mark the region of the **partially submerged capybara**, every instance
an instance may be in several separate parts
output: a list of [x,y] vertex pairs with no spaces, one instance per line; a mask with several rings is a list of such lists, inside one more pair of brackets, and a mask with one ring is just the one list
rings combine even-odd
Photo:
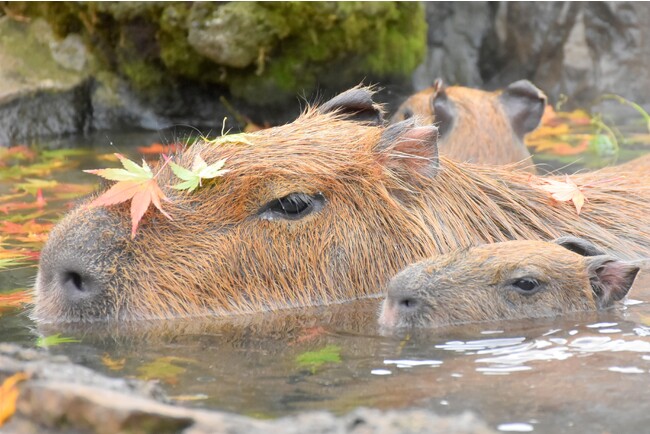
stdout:
[[544,93],[527,80],[521,80],[513,83],[501,91],[491,92],[459,86],[444,87],[439,78],[432,86],[409,97],[398,109],[391,119],[392,124],[413,117],[420,117],[437,126],[440,134],[439,150],[441,155],[460,161],[482,164],[497,165],[520,163],[520,167],[534,172],[530,154],[523,141],[524,136],[535,129],[540,123],[547,101]]
[[604,175],[594,172],[571,178],[584,188],[587,200],[579,216],[571,202],[555,202],[538,184],[543,179],[518,171],[453,162],[437,155],[437,129],[433,126],[419,126],[410,120],[384,128],[380,110],[372,101],[369,90],[361,88],[348,91],[318,108],[310,108],[293,123],[256,132],[196,143],[172,159],[188,168],[199,154],[209,165],[225,158],[227,174],[215,180],[204,180],[202,186],[191,192],[171,189],[177,181],[168,165],[161,168],[157,181],[170,201],[163,204],[172,221],[152,207],[146,213],[133,239],[128,204],[95,208],[83,204],[68,214],[52,231],[41,256],[35,291],[34,319],[47,322],[122,320],[215,314],[222,315],[340,302],[362,297],[379,295],[388,279],[401,268],[420,259],[475,244],[516,239],[552,239],[569,233],[588,238],[610,250],[640,256],[650,252],[650,175],[636,174],[632,177]]
[[472,322],[554,316],[572,312],[603,309],[611,306],[627,294],[639,270],[638,265],[620,260],[605,253],[586,240],[565,236],[555,242],[531,241],[522,240],[488,244],[456,251],[428,259],[409,266],[397,274],[389,283],[386,297],[382,305],[379,321],[381,326],[389,328],[412,327],[432,327]]

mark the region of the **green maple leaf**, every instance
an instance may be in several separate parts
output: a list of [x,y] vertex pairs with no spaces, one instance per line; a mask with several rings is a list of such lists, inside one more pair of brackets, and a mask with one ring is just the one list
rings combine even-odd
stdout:
[[199,154],[195,158],[191,169],[187,169],[175,163],[171,162],[169,163],[175,175],[184,181],[171,187],[178,190],[185,190],[190,192],[202,185],[202,179],[211,179],[220,176],[222,176],[230,170],[226,169],[222,169],[225,163],[225,159],[217,161],[214,164],[208,165]]

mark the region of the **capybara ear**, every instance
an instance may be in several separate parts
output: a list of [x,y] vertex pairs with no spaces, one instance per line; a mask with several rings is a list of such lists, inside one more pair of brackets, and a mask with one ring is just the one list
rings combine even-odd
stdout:
[[587,260],[587,271],[589,276],[592,289],[597,298],[599,308],[605,308],[610,306],[616,301],[623,299],[629,291],[638,273],[640,268],[632,263],[619,260],[611,256],[606,255],[590,257]]
[[[450,100],[442,85],[441,79],[436,91],[432,94],[430,103],[432,111],[434,115],[434,122],[438,129],[440,137],[444,137],[450,132],[454,125],[456,118],[456,108],[452,100]],[[438,84],[437,80],[434,87]]]
[[326,113],[337,112],[347,119],[350,120],[378,126],[384,124],[384,113],[381,105],[374,102],[372,98],[374,92],[369,87],[355,87],[344,92],[338,95],[321,105],[318,109],[321,113]]
[[421,176],[434,177],[437,173],[439,167],[438,148],[438,129],[432,125],[418,126],[412,118],[392,125],[385,129],[375,148],[379,156],[379,161],[389,170],[400,179],[406,180],[415,173]]
[[569,250],[582,256],[595,256],[604,255],[607,253],[599,248],[589,241],[585,239],[577,237],[571,236],[566,236],[558,238],[553,242]]
[[432,85],[433,92],[436,93],[443,90],[444,86],[444,82],[442,78],[439,77],[435,79]]
[[520,80],[511,84],[503,91],[499,97],[504,109],[510,120],[513,129],[519,138],[532,131],[539,125],[547,102],[547,97],[543,92],[527,80]]

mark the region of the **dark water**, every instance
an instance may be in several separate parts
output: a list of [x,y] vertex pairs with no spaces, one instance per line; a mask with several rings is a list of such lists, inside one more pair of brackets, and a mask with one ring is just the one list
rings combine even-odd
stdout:
[[[79,342],[57,343],[50,340],[49,352],[68,355],[73,360],[113,376],[158,380],[170,395],[185,405],[225,410],[257,417],[276,417],[308,410],[328,410],[341,414],[359,406],[389,408],[424,407],[445,415],[473,410],[495,428],[504,431],[549,433],[564,432],[647,432],[650,372],[650,271],[644,270],[633,288],[626,305],[608,311],[548,319],[486,323],[388,336],[381,334],[375,325],[378,300],[366,300],[344,305],[224,319],[207,318],[122,325],[118,327],[37,328],[21,308],[0,308],[0,341],[36,346],[39,338],[58,334]],[[168,141],[169,137],[113,134],[84,139],[94,153],[133,151],[133,144],[146,145],[154,141]],[[36,270],[33,262],[20,268],[0,271],[0,293],[32,285]],[[63,170],[50,175],[62,182],[95,182],[77,169],[104,167],[109,165],[86,155],[80,156],[74,170]],[[43,218],[53,220],[65,210],[63,201],[51,201]],[[14,180],[0,181],[0,193],[11,191]]]

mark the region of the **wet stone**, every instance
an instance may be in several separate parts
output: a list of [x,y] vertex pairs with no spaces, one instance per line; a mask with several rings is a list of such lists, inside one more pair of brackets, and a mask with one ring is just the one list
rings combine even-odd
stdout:
[[[166,398],[155,384],[141,381],[108,378],[87,368],[60,360],[56,362],[45,352],[30,350],[10,344],[0,344],[0,382],[17,372],[26,372],[29,379],[21,383],[16,412],[6,425],[0,428],[0,433],[113,433],[117,432],[202,434],[203,433],[258,434],[270,432],[297,433],[308,432],[316,434],[337,433],[380,433],[385,434],[414,433],[495,433],[487,425],[472,414],[467,412],[456,416],[439,417],[427,410],[410,409],[385,411],[359,408],[340,418],[326,412],[307,412],[274,420],[259,420],[239,415],[215,411],[194,409],[166,403]],[[20,359],[23,354],[30,354],[29,360]]]

